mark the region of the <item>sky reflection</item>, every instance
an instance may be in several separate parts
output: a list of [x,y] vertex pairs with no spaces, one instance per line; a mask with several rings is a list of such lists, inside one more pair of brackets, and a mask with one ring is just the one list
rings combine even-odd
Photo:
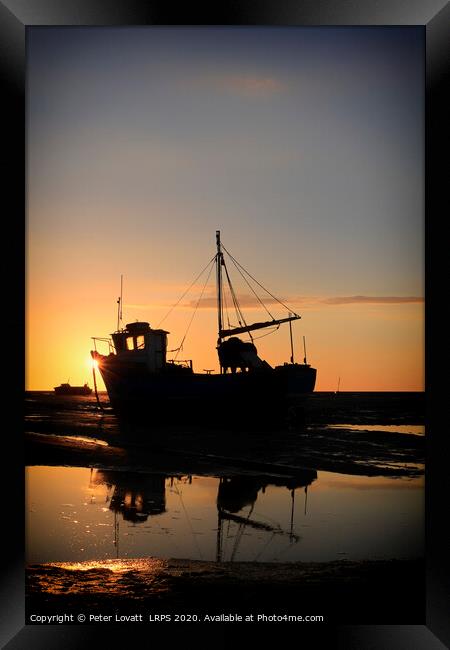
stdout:
[[27,467],[26,474],[27,504],[26,541],[28,563],[92,561],[146,557],[230,561],[324,561],[336,559],[375,559],[420,557],[423,553],[424,496],[422,479],[398,479],[360,477],[324,472],[309,472],[295,482],[284,479],[238,476],[221,479],[213,477],[185,476],[169,477],[164,475],[98,471],[87,468],[45,467]]

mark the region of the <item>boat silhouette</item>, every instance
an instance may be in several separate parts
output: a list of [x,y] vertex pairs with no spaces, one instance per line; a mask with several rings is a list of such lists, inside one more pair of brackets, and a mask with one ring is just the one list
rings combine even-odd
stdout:
[[86,382],[83,386],[72,386],[68,383],[61,383],[60,386],[54,387],[55,394],[62,395],[89,395],[93,392]]
[[[177,360],[179,349],[173,359],[168,359],[167,330],[151,328],[149,322],[137,321],[119,329],[122,299],[119,298],[118,326],[109,339],[93,337],[95,349],[90,351],[104,381],[111,405],[118,414],[147,414],[154,418],[159,416],[186,419],[189,415],[214,417],[221,420],[246,416],[255,417],[258,413],[263,416],[286,414],[297,404],[300,397],[315,390],[316,370],[306,362],[306,352],[303,364],[295,363],[291,330],[291,361],[274,367],[259,357],[252,335],[253,331],[268,328],[278,329],[281,324],[292,322],[301,318],[268,291],[240,265],[222,245],[219,230],[216,234],[217,251],[210,264],[215,266],[217,298],[218,330],[217,348],[220,370],[216,375],[210,369],[202,373],[195,372],[192,360]],[[224,252],[234,264],[249,285],[243,271],[275,301],[288,309],[288,317],[247,324],[229,275]],[[225,281],[239,326],[231,326],[226,295],[224,291]],[[109,354],[102,354],[97,351],[96,341],[108,341]],[[244,341],[237,336],[241,334],[249,335],[250,341]],[[261,305],[270,313],[261,299],[251,287]],[[229,323],[225,327],[225,316]]]

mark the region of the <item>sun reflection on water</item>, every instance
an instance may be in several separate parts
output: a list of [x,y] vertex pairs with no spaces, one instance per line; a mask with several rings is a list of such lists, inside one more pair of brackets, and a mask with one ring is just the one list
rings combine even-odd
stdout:
[[70,571],[80,571],[107,570],[116,573],[131,571],[156,571],[162,568],[166,564],[163,560],[155,558],[143,558],[141,559],[117,559],[95,560],[76,562],[49,563],[48,566],[56,567]]

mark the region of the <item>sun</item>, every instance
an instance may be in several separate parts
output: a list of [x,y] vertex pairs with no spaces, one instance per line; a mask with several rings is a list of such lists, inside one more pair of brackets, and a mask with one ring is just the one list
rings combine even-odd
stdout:
[[98,361],[94,359],[90,358],[87,362],[90,368],[96,370],[97,370],[99,366],[98,365]]

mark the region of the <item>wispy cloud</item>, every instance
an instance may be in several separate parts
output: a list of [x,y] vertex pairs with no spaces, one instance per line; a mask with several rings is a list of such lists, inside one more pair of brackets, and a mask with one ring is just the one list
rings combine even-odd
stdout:
[[129,309],[144,310],[150,309],[155,307],[155,304],[149,304],[151,303],[145,304],[138,304],[124,303],[123,308]]
[[[345,296],[331,297],[309,296],[287,296],[281,298],[282,302],[291,307],[300,306],[325,305],[366,304],[393,304],[424,303],[424,297],[414,296],[359,296]],[[240,295],[238,298],[240,307],[247,309],[256,309],[261,308],[261,305],[255,297],[250,295]],[[217,304],[215,295],[210,295],[202,298],[198,306],[199,308],[210,309],[216,308]],[[269,297],[263,299],[263,303],[269,307],[272,305],[279,305],[279,302]],[[184,303],[182,306],[186,308],[195,308],[198,299]]]
[[[254,296],[248,295],[238,295],[239,306],[246,309],[252,309],[261,308],[261,303]],[[215,294],[203,297],[199,303],[199,308],[217,308],[217,298]],[[270,297],[263,300],[264,305],[269,306],[273,304],[280,304]],[[198,297],[196,300],[192,300],[182,305],[185,307],[193,308],[197,305]],[[228,307],[233,309],[231,298],[227,298],[229,302]]]
[[[322,305],[327,306],[334,306],[352,304],[383,304],[387,305],[404,304],[419,304],[424,303],[424,298],[419,296],[365,296],[361,295],[351,296],[335,296],[331,297],[315,296],[292,296],[282,296],[279,300],[291,307],[305,307]],[[199,302],[198,296],[194,299],[181,301],[177,307],[185,309],[217,309],[217,298],[214,289],[209,289]],[[145,310],[159,308],[171,308],[175,303],[161,300],[146,304],[124,304],[124,308],[136,310]],[[254,296],[250,295],[239,295],[238,298],[240,307],[247,310],[262,309],[261,303]],[[270,297],[261,298],[265,306],[269,308],[274,305],[280,307],[279,302]],[[228,309],[233,309],[232,301],[229,297]]]
[[209,88],[224,93],[250,98],[260,98],[269,97],[278,94],[287,88],[286,83],[270,75],[249,74],[230,74],[206,75],[199,77],[192,77],[183,81],[184,84],[194,88]]
[[424,297],[410,296],[405,297],[403,296],[359,296],[333,297],[323,299],[319,302],[332,305],[349,304],[392,304],[415,303],[424,303]]
[[286,86],[279,80],[273,77],[267,76],[241,75],[227,75],[216,79],[216,86],[224,91],[248,97],[260,97],[271,96],[284,90]]

